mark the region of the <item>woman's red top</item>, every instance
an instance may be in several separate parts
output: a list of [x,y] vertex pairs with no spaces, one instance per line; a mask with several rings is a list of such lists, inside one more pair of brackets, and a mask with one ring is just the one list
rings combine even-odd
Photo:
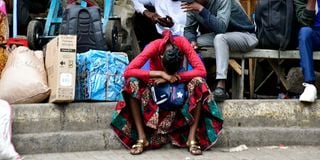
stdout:
[[[164,52],[166,44],[169,41],[177,46],[182,54],[184,54],[188,62],[192,66],[192,70],[182,71],[177,74],[181,77],[180,82],[185,82],[190,80],[195,77],[206,77],[206,71],[204,66],[201,60],[189,42],[185,37],[179,36],[172,37],[171,32],[169,31],[164,31],[163,34],[164,38],[155,40],[149,43],[143,51],[132,60],[126,69],[124,73],[125,78],[135,77],[146,82],[150,81],[149,71],[151,70],[164,71],[164,69],[161,64],[161,60],[160,57]],[[150,70],[145,70],[140,68],[144,67],[143,66],[150,58]]]

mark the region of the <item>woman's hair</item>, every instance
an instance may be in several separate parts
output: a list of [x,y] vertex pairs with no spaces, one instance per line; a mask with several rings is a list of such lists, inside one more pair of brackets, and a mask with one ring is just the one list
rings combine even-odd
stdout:
[[183,58],[183,57],[179,49],[176,45],[172,44],[171,43],[172,48],[166,49],[164,52],[162,60],[162,63],[166,72],[171,75],[172,75],[179,71]]

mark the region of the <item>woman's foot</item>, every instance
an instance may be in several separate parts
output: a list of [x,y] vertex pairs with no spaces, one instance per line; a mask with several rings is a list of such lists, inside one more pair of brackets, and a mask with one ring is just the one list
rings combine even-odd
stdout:
[[138,139],[140,140],[137,140],[136,144],[134,144],[130,150],[130,152],[132,155],[136,155],[141,154],[144,150],[145,148],[149,146],[149,142],[148,141],[143,139]]
[[202,153],[202,152],[201,148],[195,140],[190,140],[192,141],[188,141],[187,144],[189,152],[193,155],[201,155]]

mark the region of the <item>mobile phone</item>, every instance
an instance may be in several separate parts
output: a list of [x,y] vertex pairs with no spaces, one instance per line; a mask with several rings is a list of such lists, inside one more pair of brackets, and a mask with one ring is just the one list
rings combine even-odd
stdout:
[[181,2],[191,3],[195,1],[193,0],[181,0]]

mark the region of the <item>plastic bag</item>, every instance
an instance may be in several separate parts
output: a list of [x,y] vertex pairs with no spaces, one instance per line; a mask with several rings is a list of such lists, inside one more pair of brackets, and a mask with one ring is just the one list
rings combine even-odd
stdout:
[[17,160],[21,158],[20,157],[18,153],[16,152],[14,147],[12,143],[11,142],[11,125],[12,121],[11,116],[11,108],[9,104],[5,101],[0,99],[0,160],[7,159]]
[[50,90],[47,84],[47,79],[46,72],[44,68],[44,64],[43,55],[42,51],[32,51],[25,47],[18,47],[11,52],[8,56],[8,60],[6,65],[3,71],[0,81],[0,99],[3,99],[9,102],[10,104],[15,103],[34,103],[41,102],[49,96]]

